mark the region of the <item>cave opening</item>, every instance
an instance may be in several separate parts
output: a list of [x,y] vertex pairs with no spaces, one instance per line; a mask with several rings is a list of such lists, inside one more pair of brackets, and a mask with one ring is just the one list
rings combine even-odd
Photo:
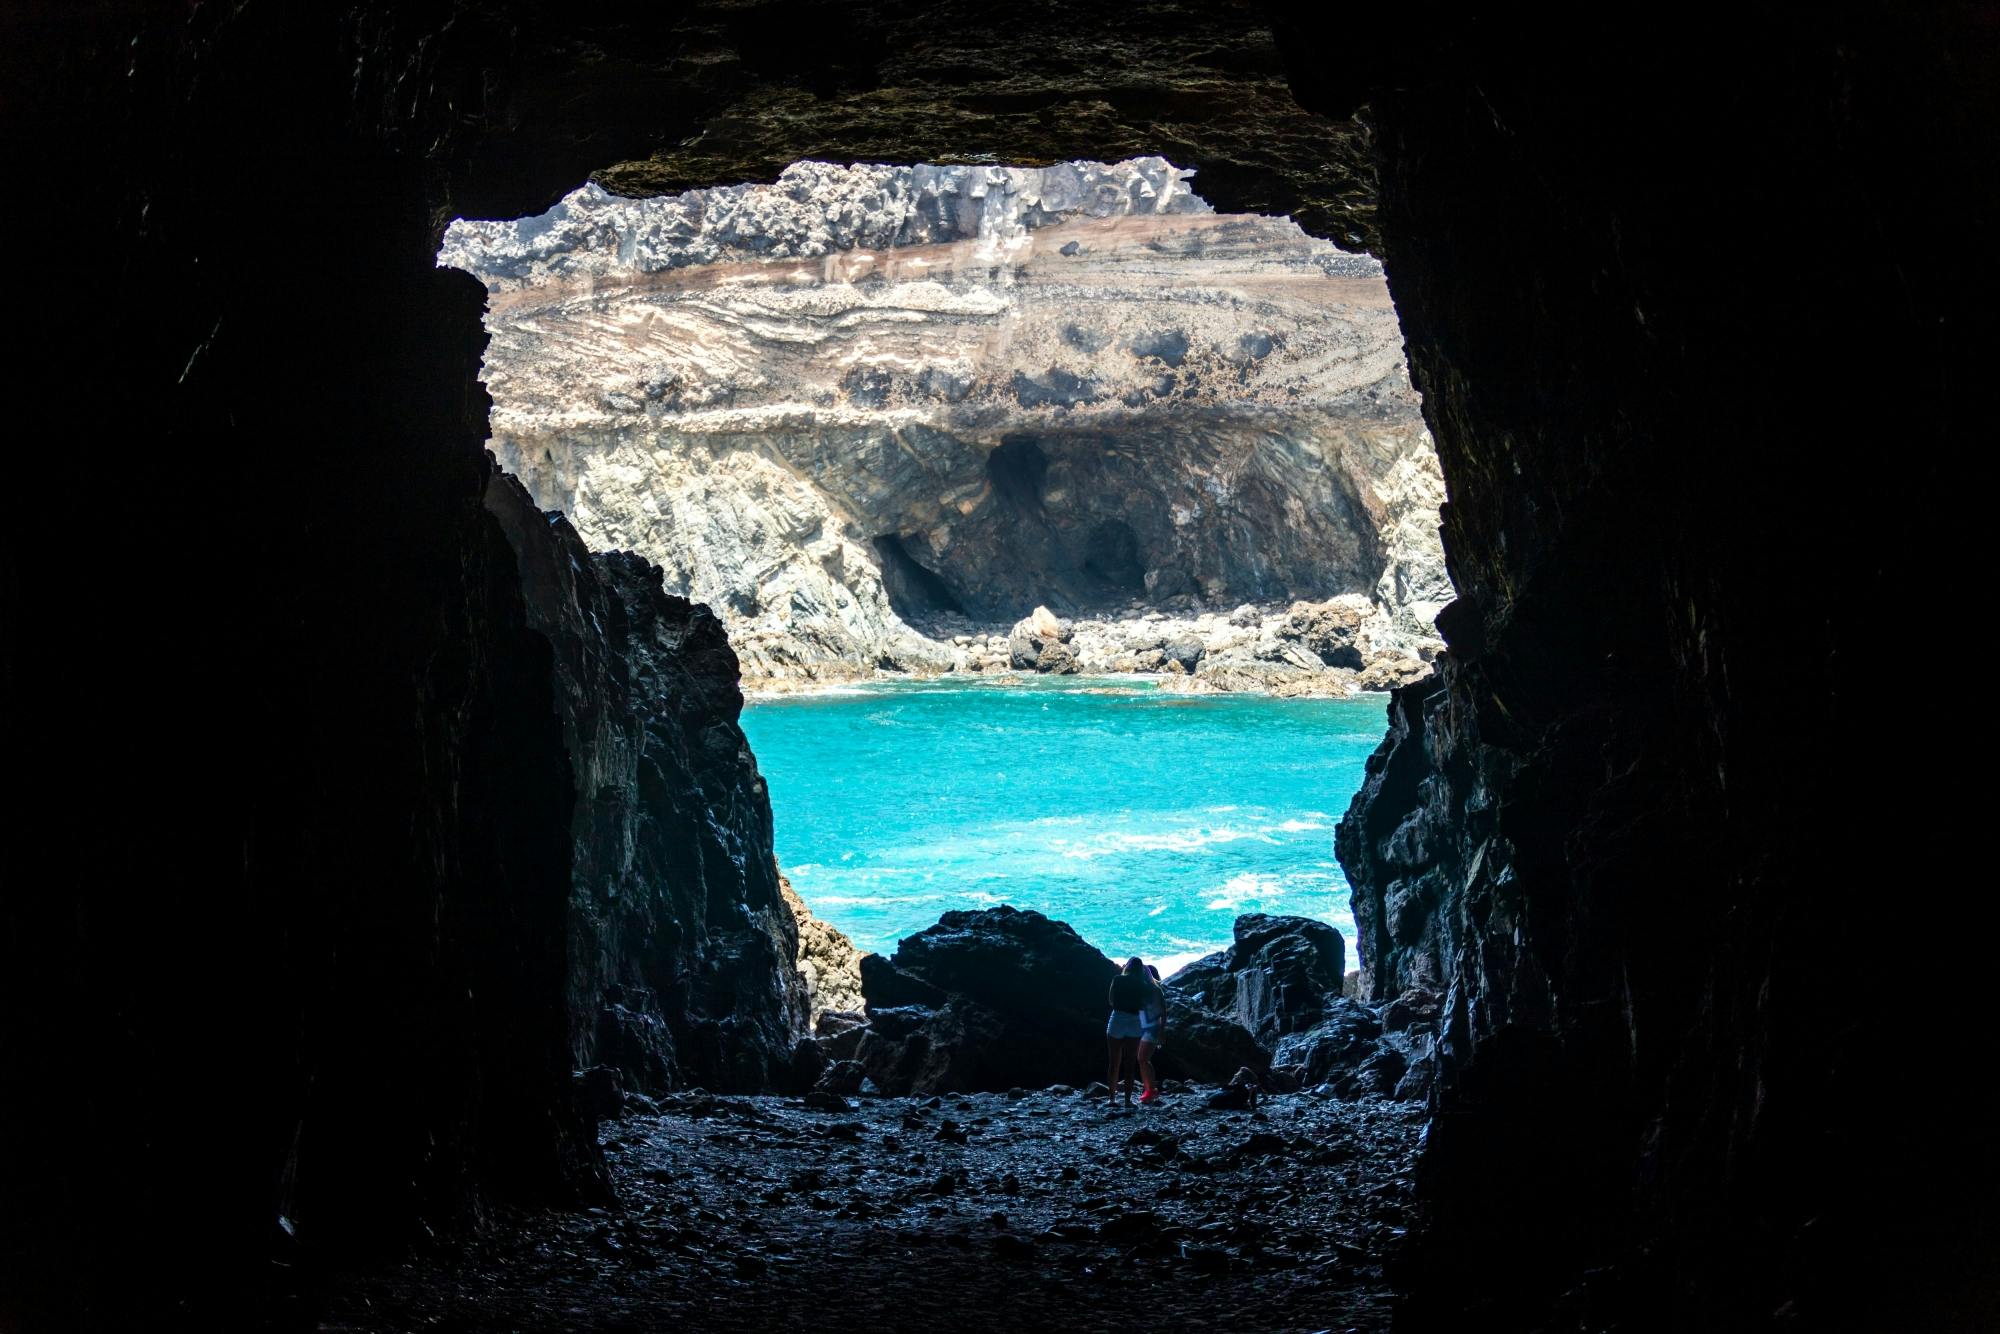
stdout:
[[[1029,168],[790,164],[775,181],[630,198],[587,184],[535,219],[452,224],[439,259],[486,282],[493,452],[541,506],[564,513],[591,547],[628,546],[723,619],[751,699],[743,721],[773,796],[777,850],[800,900],[865,949],[889,953],[945,911],[1002,903],[1048,912],[1115,950],[1184,964],[1229,946],[1235,918],[1269,912],[1331,922],[1355,940],[1331,833],[1380,731],[1380,691],[1427,677],[1450,587],[1436,533],[1442,484],[1379,263],[1308,236],[1289,218],[1215,212],[1189,171],[1159,157]],[[898,722],[883,746],[855,718]],[[834,682],[868,686],[862,696],[814,690]],[[1012,761],[1019,749],[1064,761]]]
[[[1939,506],[1988,413],[1995,46],[1980,6],[1763,7],[1717,26],[1638,13],[1073,5],[1041,22],[1009,6],[26,6],[0,51],[14,97],[2,152],[31,205],[8,212],[35,325],[17,351],[16,431],[100,467],[78,542],[74,505],[19,506],[8,528],[7,732],[26,870],[7,894],[0,1324],[22,1328],[1140,1324],[1112,1271],[1146,1273],[1146,1322],[1401,1329],[1980,1329],[1995,1323],[1990,1100],[1959,1023],[1984,1012],[1985,939],[1950,896],[1966,841],[1898,831],[1978,828],[1978,785],[1920,781],[1964,766],[1969,728],[1949,708],[1851,726],[1880,697],[1882,607],[1902,625],[1961,624],[1980,526]],[[997,1081],[973,1056],[1034,1050],[908,956],[879,1022],[797,1043],[784,961],[816,935],[778,879],[767,806],[737,725],[745,678],[839,684],[850,643],[991,660],[983,626],[927,630],[869,599],[885,532],[906,554],[989,594],[1003,631],[1062,570],[1023,570],[962,511],[984,481],[887,514],[817,451],[811,411],[872,440],[870,481],[951,447],[938,414],[996,403],[965,367],[858,362],[799,402],[760,400],[754,379],[649,363],[547,411],[605,439],[670,414],[699,430],[682,479],[692,497],[708,450],[752,422],[767,495],[840,484],[841,505],[745,508],[738,478],[685,506],[623,506],[659,460],[538,457],[574,493],[557,505],[486,467],[479,291],[429,267],[440,221],[534,215],[589,171],[622,196],[666,196],[709,181],[775,181],[790,161],[1056,162],[1154,144],[1234,213],[1291,214],[1394,280],[1451,499],[1449,652],[1394,699],[1340,855],[1352,871],[1374,993],[1365,1007],[1436,1061],[1411,1229],[1368,1158],[1388,1103],[1280,1095],[1255,1119],[1193,1112],[1132,1130],[1008,1095],[860,1098],[816,1086],[901,1021],[908,1072]],[[1187,394],[1189,369],[1230,348],[1073,317],[991,382],[1011,412],[1075,419]],[[1127,514],[1086,513],[1071,564],[1109,521],[1131,527],[1147,606],[1233,611],[1283,552],[1244,531],[1226,569],[1163,545]],[[784,532],[803,554],[728,598],[640,539]],[[708,285],[710,306],[746,330],[789,332],[754,283]],[[647,341],[647,321],[569,326],[607,368]],[[1292,353],[1283,327],[1240,330],[1239,386]],[[1051,449],[1047,504],[1070,465],[1108,468],[1131,494],[1156,484],[1138,465]],[[1920,987],[1868,988],[1870,921]],[[1443,984],[1435,1015],[1375,1004],[1409,979]],[[1298,623],[1300,651],[1323,664],[1346,632]],[[1036,977],[987,972],[988,995],[1054,996]],[[1003,1146],[1057,1130],[1039,1175]],[[266,208],[299,197],[302,163],[320,208]]]
[[911,556],[900,534],[878,534],[873,541],[882,558],[885,592],[894,611],[906,619],[918,618],[926,614],[941,612],[963,615],[965,609],[947,581]]

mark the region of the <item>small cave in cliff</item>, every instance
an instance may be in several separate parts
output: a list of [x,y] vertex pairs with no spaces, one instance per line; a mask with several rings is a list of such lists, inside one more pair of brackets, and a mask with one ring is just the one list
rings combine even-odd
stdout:
[[[1375,689],[1422,677],[1439,644],[1433,618],[1452,596],[1436,532],[1443,486],[1379,262],[1309,236],[1289,218],[1216,211],[1199,195],[1197,174],[1156,157],[1031,167],[790,164],[775,181],[628,198],[588,184],[531,220],[454,223],[439,258],[488,286],[486,380],[494,398],[491,449],[543,507],[567,514],[590,545],[631,549],[663,566],[670,589],[719,609],[753,688],[909,674],[1002,672],[1023,666],[1013,634],[1037,607],[1092,627],[1072,651],[1047,657],[1085,673],[1144,671],[1174,663],[1212,688]],[[1326,617],[1351,625],[1356,650],[1328,656],[1301,644]],[[1192,638],[1200,655],[1163,652]]]

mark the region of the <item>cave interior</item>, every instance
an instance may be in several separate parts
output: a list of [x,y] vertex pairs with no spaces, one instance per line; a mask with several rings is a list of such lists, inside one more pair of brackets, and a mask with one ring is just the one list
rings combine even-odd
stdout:
[[[1398,693],[1372,787],[1413,859],[1356,848],[1400,910],[1376,969],[1434,970],[1450,997],[1398,1318],[1404,1328],[1979,1329],[1995,1320],[1994,1166],[1975,710],[1886,660],[1884,625],[1960,627],[1982,544],[1968,485],[1989,399],[2000,41],[1986,7],[1944,3],[1661,13],[1133,4],[347,4],[14,6],[1,44],[17,309],[35,328],[14,350],[16,440],[101,478],[86,507],[36,495],[7,522],[6,748],[16,771],[5,906],[4,1323],[24,1328],[238,1325],[295,1300],[299,1245],[320,1264],[478,1233],[497,1201],[574,1204],[602,1194],[602,1159],[572,1092],[579,958],[618,962],[632,949],[625,908],[572,902],[578,822],[624,818],[587,800],[592,759],[556,718],[562,691],[670,690],[692,737],[726,740],[735,702],[719,628],[626,569],[538,585],[505,531],[522,513],[487,461],[481,284],[432,263],[447,219],[530,216],[587,177],[635,195],[772,177],[791,161],[1054,161],[1156,152],[1193,168],[1216,207],[1278,215],[1384,262],[1450,495],[1443,532],[1455,589],[1439,677]],[[699,833],[664,829],[650,876],[684,903],[775,905],[775,884],[714,880],[759,832],[721,787],[719,754],[693,744],[644,780]],[[731,1080],[733,994],[723,973],[675,975],[675,1058]],[[552,605],[592,605],[660,653],[630,681],[548,628]],[[1117,532],[1091,536],[1094,569],[1130,581]],[[1004,474],[1026,504],[1036,466],[1025,444]]]

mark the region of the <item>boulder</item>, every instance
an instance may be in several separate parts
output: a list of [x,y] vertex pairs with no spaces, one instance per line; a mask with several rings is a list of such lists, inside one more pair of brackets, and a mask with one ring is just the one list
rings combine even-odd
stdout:
[[1186,1004],[1235,1021],[1263,1045],[1275,1044],[1283,1035],[1312,1028],[1343,991],[1345,943],[1341,933],[1329,924],[1304,917],[1245,914],[1236,919],[1232,946],[1180,969],[1168,982],[1170,994]]
[[617,1118],[623,1112],[626,1099],[620,1072],[612,1066],[595,1066],[572,1073],[574,1103],[585,1118],[592,1122]]
[[860,1092],[867,1073],[859,1060],[838,1060],[826,1066],[814,1086],[821,1091],[843,1097],[851,1096]]
[[1162,648],[1165,662],[1179,665],[1182,671],[1189,674],[1194,673],[1206,650],[1204,644],[1198,639],[1191,637],[1179,637],[1167,641]]
[[[1275,1059],[1279,1064],[1304,1066],[1307,1083],[1338,1082],[1336,1077],[1351,1073],[1376,1055],[1383,1026],[1373,1011],[1359,1002],[1336,996],[1331,999],[1313,1027],[1285,1035],[1277,1044]],[[1400,1078],[1404,1068],[1398,1064],[1395,1077]],[[1388,1081],[1392,1089],[1395,1079]]]
[[809,1037],[803,1037],[794,1046],[788,1090],[794,1093],[802,1093],[811,1089],[818,1083],[828,1066],[828,1056],[819,1042]]
[[1357,638],[1371,608],[1366,598],[1344,597],[1321,603],[1294,602],[1275,633],[1278,639],[1298,644],[1326,666],[1360,670],[1367,664]]
[[857,1011],[824,1011],[815,1022],[815,1032],[818,1044],[829,1060],[853,1059],[866,1029],[867,1021],[865,1015]]
[[1057,674],[1074,674],[1078,669],[1078,662],[1071,644],[1074,634],[1073,626],[1039,605],[1031,615],[1016,623],[1011,630],[1007,644],[1010,666],[1015,669]]
[[1262,1073],[1270,1067],[1271,1055],[1242,1025],[1180,1000],[1169,987],[1169,1008],[1166,1040],[1156,1056],[1156,1071],[1162,1079],[1184,1079],[1208,1083],[1224,1083],[1245,1066]]
[[864,958],[861,975],[870,1025],[856,1055],[871,1079],[891,1094],[1005,1090],[1086,1081],[1101,1067],[1105,998],[1115,965],[1066,925],[1037,913],[1004,906],[976,912],[947,912],[935,926],[901,941],[892,959]]
[[1409,988],[1384,1008],[1381,1017],[1382,1028],[1385,1033],[1398,1033],[1419,1025],[1435,1025],[1441,1012],[1442,998],[1435,992],[1422,988]]

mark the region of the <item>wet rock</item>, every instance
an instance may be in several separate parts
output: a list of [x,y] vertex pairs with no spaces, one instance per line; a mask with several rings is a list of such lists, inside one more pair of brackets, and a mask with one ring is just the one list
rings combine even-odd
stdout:
[[852,1104],[845,1098],[825,1090],[815,1089],[804,1096],[803,1102],[807,1108],[817,1111],[839,1113],[844,1113],[852,1110]]

